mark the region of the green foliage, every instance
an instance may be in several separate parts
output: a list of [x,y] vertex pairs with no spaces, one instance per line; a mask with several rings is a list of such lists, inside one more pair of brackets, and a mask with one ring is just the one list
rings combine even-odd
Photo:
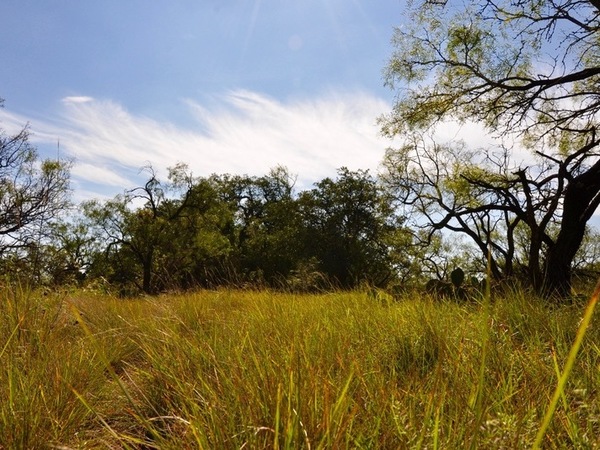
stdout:
[[213,177],[218,195],[226,204],[234,218],[232,227],[229,231],[229,238],[232,244],[231,266],[243,282],[258,281],[272,285],[280,283],[297,265],[300,257],[299,250],[301,244],[299,235],[300,223],[298,208],[294,195],[294,178],[284,167],[276,167],[263,177],[229,176]]
[[[95,241],[105,243],[105,248],[98,252],[90,268],[90,274],[103,277],[122,286],[125,292],[131,292],[134,287],[145,293],[152,293],[169,288],[182,288],[209,283],[211,275],[208,264],[217,266],[227,256],[231,245],[223,231],[228,227],[232,219],[226,207],[217,201],[217,194],[209,181],[192,177],[182,164],[170,170],[170,179],[168,183],[162,183],[149,168],[150,177],[145,186],[130,191],[103,204],[93,201],[84,205],[85,216]],[[168,198],[167,193],[181,193],[181,198]],[[138,208],[131,208],[132,203],[142,200],[144,204]]]
[[332,281],[343,287],[356,286],[363,282],[378,286],[384,285],[394,278],[393,268],[397,261],[393,252],[389,250],[392,243],[399,244],[402,231],[401,220],[396,216],[391,204],[391,200],[367,171],[353,172],[343,168],[338,171],[338,178],[334,180],[327,178],[316,184],[314,189],[302,193],[298,201],[303,225],[304,254],[308,257],[313,257],[320,261],[320,271],[329,276]]
[[[401,249],[410,242],[410,236],[395,213],[390,201],[375,179],[365,171],[352,172],[341,168],[338,179],[324,179],[315,188],[295,195],[294,180],[285,168],[277,167],[263,177],[215,175],[209,178],[193,177],[182,164],[170,170],[168,183],[158,180],[150,167],[150,177],[146,184],[106,202],[89,202],[84,205],[85,220],[79,226],[88,230],[88,254],[92,256],[84,271],[90,281],[101,277],[117,285],[123,294],[149,293],[192,288],[197,286],[242,285],[267,286],[304,291],[312,291],[339,286],[351,289],[363,282],[381,286],[394,280],[407,260]],[[72,236],[71,243],[80,242],[76,236]]]
[[3,273],[11,273],[26,283],[39,283],[44,277],[44,271],[52,267],[42,264],[42,248],[48,240],[47,225],[67,211],[69,204],[69,180],[70,163],[66,161],[40,160],[36,150],[29,141],[29,131],[26,127],[14,135],[7,135],[0,127],[0,263]]

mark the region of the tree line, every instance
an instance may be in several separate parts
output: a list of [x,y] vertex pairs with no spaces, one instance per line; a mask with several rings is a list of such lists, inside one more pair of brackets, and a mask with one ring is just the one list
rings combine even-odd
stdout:
[[217,175],[195,178],[184,164],[170,169],[167,181],[159,180],[151,167],[147,168],[148,179],[145,185],[128,191],[108,202],[91,201],[83,205],[84,216],[80,223],[88,241],[99,245],[85,268],[85,275],[103,277],[112,283],[149,293],[170,289],[219,286],[225,284],[266,286],[311,289],[330,287],[350,288],[362,283],[384,285],[393,277],[394,251],[391,241],[404,230],[396,225],[394,215],[382,189],[368,172],[340,169],[336,179],[327,178],[317,183],[313,189],[294,193],[294,179],[285,167],[274,168],[265,176]]
[[[296,192],[293,176],[282,166],[263,176],[221,175],[195,178],[184,164],[172,168],[164,181],[148,166],[146,183],[106,202],[91,201],[82,205],[78,220],[53,221],[65,208],[69,166],[61,161],[38,161],[26,128],[14,136],[0,134],[0,261],[5,273],[16,271],[40,282],[75,279],[102,280],[127,292],[146,292],[234,283],[308,289],[330,287],[351,288],[361,284],[386,287],[423,283],[428,278],[447,279],[461,265],[467,274],[488,277],[498,283],[518,283],[547,298],[568,298],[579,275],[596,273],[598,237],[588,226],[600,203],[600,140],[596,134],[600,107],[600,4],[597,0],[507,1],[473,0],[466,2],[420,0],[408,4],[407,23],[395,30],[392,55],[385,70],[386,83],[395,93],[392,112],[379,118],[383,134],[401,138],[401,146],[387,150],[380,175],[340,168],[336,177],[319,180],[312,189]],[[436,130],[450,121],[479,123],[498,143],[477,149],[470,142],[437,141]],[[516,158],[523,149],[529,151],[529,158]]]
[[[161,180],[151,166],[145,167],[146,180],[143,185],[130,189],[108,201],[91,200],[78,205],[68,203],[69,163],[57,161],[38,161],[25,129],[13,136],[2,135],[0,143],[0,161],[15,161],[12,167],[6,163],[2,178],[2,238],[0,265],[8,277],[36,285],[55,287],[72,285],[104,287],[124,295],[154,294],[166,291],[226,286],[274,288],[301,291],[370,287],[394,290],[435,286],[446,290],[458,269],[475,285],[486,277],[486,261],[464,241],[456,241],[449,233],[433,235],[434,227],[423,220],[419,226],[407,212],[408,200],[398,201],[398,187],[390,181],[391,169],[382,176],[375,176],[364,170],[338,169],[336,177],[321,179],[310,189],[296,191],[296,178],[284,167],[276,167],[264,176],[222,174],[196,178],[184,163],[170,168],[166,179]],[[580,273],[594,273],[600,256],[600,240],[593,234],[588,234],[588,242],[573,261]],[[512,273],[498,261],[492,260],[492,276],[499,270],[504,278],[530,287],[532,280],[517,271],[522,268],[516,263]],[[522,233],[513,243],[515,261],[526,260],[530,239]],[[444,186],[444,195],[457,195],[456,187]],[[447,185],[450,177],[439,181],[439,186]],[[418,201],[428,201],[423,191]]]
[[[30,219],[13,225],[19,229],[3,241],[1,262],[5,273],[25,278],[29,282],[57,286],[73,283],[84,284],[104,282],[129,295],[224,285],[257,286],[307,290],[356,287],[361,284],[385,287],[398,276],[401,258],[394,243],[410,238],[382,187],[368,171],[339,169],[336,178],[324,178],[311,189],[295,192],[295,179],[285,167],[275,167],[265,176],[231,175],[227,174],[196,178],[184,163],[170,168],[166,180],[159,179],[152,167],[146,167],[147,180],[144,185],[128,190],[108,201],[91,200],[70,209],[64,201],[68,184],[68,164],[44,162],[55,173],[47,179],[48,169],[34,171],[30,175],[51,186],[56,194],[38,193],[31,182],[21,184],[24,195],[13,199],[25,207],[23,199],[44,196],[45,202],[29,208],[37,212]],[[35,153],[28,143],[26,132],[17,137],[22,140],[17,150],[4,138],[0,152],[25,151]],[[9,228],[8,211],[5,215],[5,227]],[[5,198],[17,195],[6,192]]]

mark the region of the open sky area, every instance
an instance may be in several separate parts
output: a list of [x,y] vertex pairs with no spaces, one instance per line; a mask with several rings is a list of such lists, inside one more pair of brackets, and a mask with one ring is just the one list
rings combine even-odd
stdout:
[[405,9],[403,0],[118,0],[86,1],[1,0],[0,5],[0,97],[5,99],[4,109],[0,110],[0,127],[12,133],[29,122],[34,143],[43,157],[73,158],[72,177],[76,200],[112,196],[144,180],[139,168],[151,163],[164,178],[167,168],[179,162],[188,163],[195,176],[226,173],[262,175],[277,164],[287,166],[298,178],[298,187],[307,188],[325,176],[334,176],[338,167],[376,170],[390,141],[380,135],[376,117],[390,110],[394,93],[384,85],[383,70],[392,51],[391,40],[394,27],[403,24]]

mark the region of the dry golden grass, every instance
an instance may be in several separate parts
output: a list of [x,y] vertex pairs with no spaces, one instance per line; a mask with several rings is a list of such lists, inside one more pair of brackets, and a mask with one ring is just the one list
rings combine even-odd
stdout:
[[[0,448],[116,448],[205,449],[484,448],[525,448],[533,445],[554,392],[562,367],[572,347],[585,305],[549,306],[519,293],[496,301],[487,308],[478,303],[458,304],[417,297],[382,303],[361,292],[303,295],[229,290],[125,300],[82,292],[46,296],[6,289],[0,308],[4,320],[0,326]],[[562,391],[552,421],[542,440],[543,448],[600,448],[600,330],[593,321]]]

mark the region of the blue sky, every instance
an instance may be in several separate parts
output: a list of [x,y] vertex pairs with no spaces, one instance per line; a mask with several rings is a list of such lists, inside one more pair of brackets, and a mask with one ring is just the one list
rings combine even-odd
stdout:
[[59,140],[61,156],[74,158],[73,183],[76,199],[111,196],[140,182],[139,168],[150,162],[164,175],[165,168],[181,161],[188,163],[195,174],[228,173],[265,174],[269,168],[281,163],[298,175],[299,186],[303,188],[324,177],[334,175],[336,167],[367,168],[375,171],[389,142],[379,135],[376,118],[390,109],[394,94],[383,85],[382,71],[392,50],[390,42],[394,27],[402,24],[405,7],[401,0],[151,0],[1,0],[0,15],[3,24],[0,28],[0,97],[5,98],[5,107],[0,112],[0,127],[10,131],[30,122],[34,142],[43,156],[56,156]]

